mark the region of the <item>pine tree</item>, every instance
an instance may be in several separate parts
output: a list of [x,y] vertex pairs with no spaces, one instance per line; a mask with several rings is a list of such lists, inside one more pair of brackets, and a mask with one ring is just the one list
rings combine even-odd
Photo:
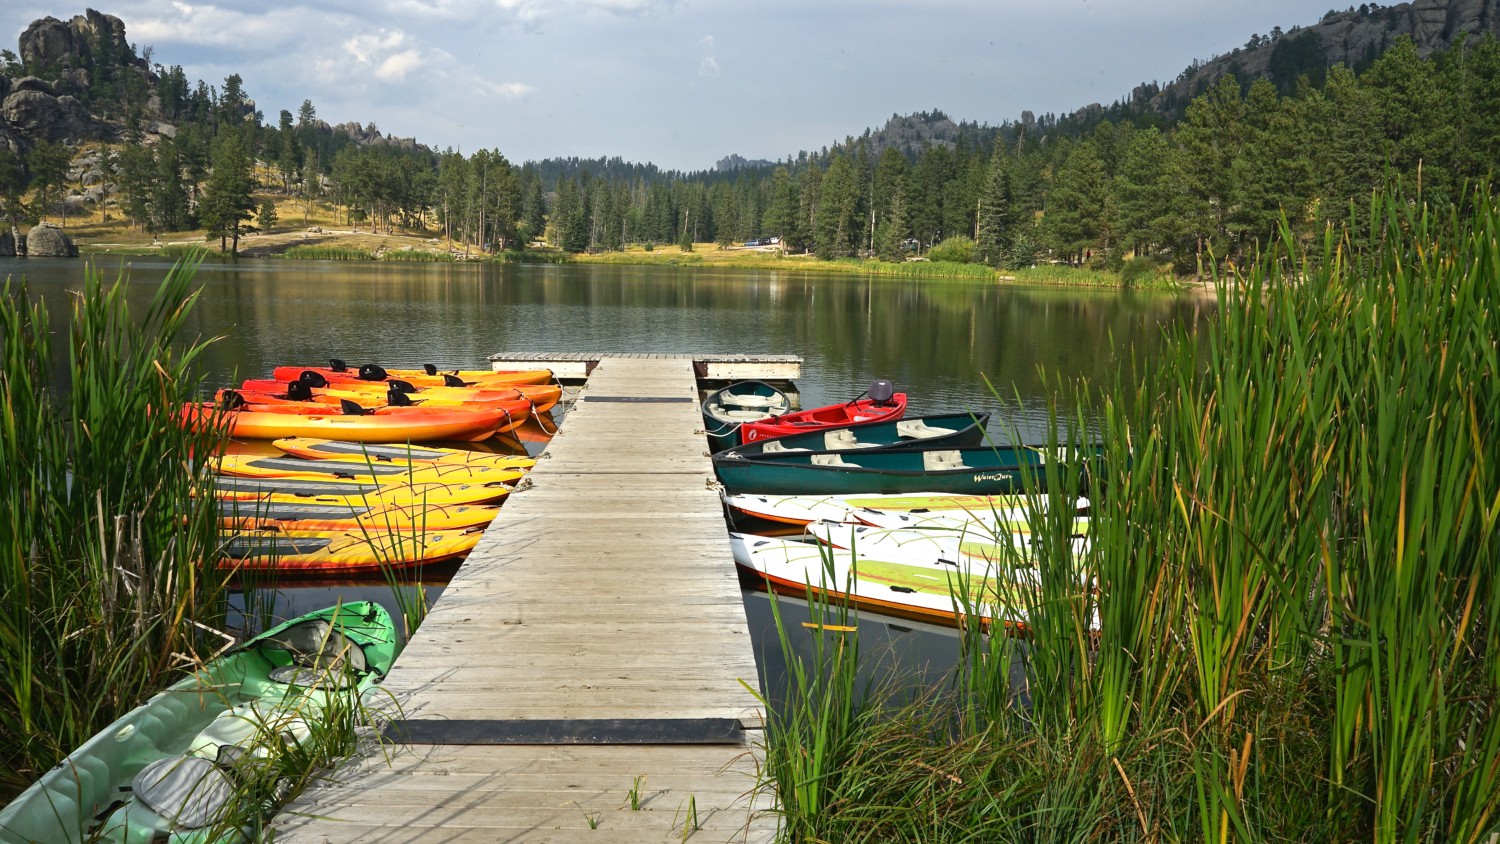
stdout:
[[983,191],[979,199],[976,243],[979,261],[998,267],[1005,257],[1012,235],[1013,221],[1011,187],[1008,161],[1003,146],[997,143],[990,160]]
[[221,252],[226,250],[226,240],[230,242],[229,252],[233,255],[237,252],[242,223],[250,218],[255,206],[252,194],[251,163],[238,132],[227,131],[220,134],[213,145],[212,168],[199,209],[200,221],[206,230],[206,238],[219,238]]
[[881,260],[891,262],[901,262],[905,260],[906,218],[904,193],[905,193],[904,177],[897,176],[891,186],[890,204],[884,217],[877,227],[874,250]]

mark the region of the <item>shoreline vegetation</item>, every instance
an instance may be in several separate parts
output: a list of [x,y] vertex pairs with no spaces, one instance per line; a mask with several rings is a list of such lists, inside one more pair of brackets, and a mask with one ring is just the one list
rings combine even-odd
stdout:
[[[870,258],[821,259],[814,255],[788,255],[773,247],[724,246],[713,243],[694,243],[688,251],[677,245],[633,245],[614,251],[573,254],[540,244],[490,255],[423,233],[378,233],[333,224],[336,209],[324,206],[308,227],[280,228],[243,235],[239,257],[362,262],[569,264],[721,269],[939,280],[966,280],[1015,285],[1180,290],[1201,287],[1152,264],[1133,273],[1129,265],[1122,271],[1048,264],[1002,271],[981,263],[924,259],[893,262]],[[131,231],[120,222],[104,223],[96,219],[71,224],[69,230],[84,256],[154,256],[172,260],[193,257],[208,261],[234,260],[215,251],[212,244],[191,232],[170,233],[158,239]]]
[[[1500,293],[1500,203],[1482,186],[1468,194],[1464,210],[1433,210],[1396,192],[1353,210],[1375,222],[1370,239],[1332,233],[1306,251],[1287,227],[1243,277],[1220,289],[1220,319],[1198,336],[1174,328],[1162,359],[1121,373],[1100,397],[1094,385],[1056,382],[1051,445],[1103,442],[1107,450],[1085,488],[1048,463],[1046,493],[1030,515],[1029,576],[1001,586],[997,602],[1021,609],[1025,630],[1017,636],[992,635],[972,621],[961,631],[959,664],[947,684],[914,690],[893,679],[871,689],[856,681],[863,657],[852,610],[809,593],[809,623],[790,605],[775,609],[790,680],[787,700],[769,702],[763,787],[777,790],[787,840],[863,842],[1010,841],[1250,841],[1492,842],[1500,831],[1500,484],[1494,459],[1500,411],[1493,305]],[[1086,550],[1075,552],[1070,502],[1084,492],[1093,504]],[[959,584],[954,607],[964,619],[981,616]]]

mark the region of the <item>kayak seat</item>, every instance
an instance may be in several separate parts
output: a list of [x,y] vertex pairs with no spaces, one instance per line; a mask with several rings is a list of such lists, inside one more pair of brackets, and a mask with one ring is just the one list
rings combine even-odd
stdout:
[[856,464],[847,462],[838,454],[813,454],[810,458],[812,465],[821,466],[840,467],[861,468]]
[[923,439],[956,433],[955,429],[927,425],[923,420],[904,420],[897,423],[897,433],[901,438]]
[[720,397],[724,405],[746,408],[767,408],[773,405],[782,403],[779,397],[752,395],[724,395]]
[[764,442],[762,449],[763,453],[781,453],[804,452],[810,450],[805,448],[789,448],[778,441],[773,439]]
[[939,451],[929,451],[923,453],[923,471],[945,471],[966,469],[971,468],[962,463],[962,453],[957,450],[943,450]]
[[283,652],[291,663],[274,668],[269,675],[274,682],[303,686],[336,685],[368,671],[369,667],[363,649],[334,629],[325,621],[315,620],[292,626],[268,641],[267,646]]

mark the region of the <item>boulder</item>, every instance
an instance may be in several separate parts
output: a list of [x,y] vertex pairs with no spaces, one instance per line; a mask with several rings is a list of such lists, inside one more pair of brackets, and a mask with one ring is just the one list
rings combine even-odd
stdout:
[[64,22],[50,16],[32,22],[21,35],[18,43],[21,60],[24,64],[57,69],[70,69],[88,66],[101,47],[108,47],[110,55],[119,56],[128,48],[124,23],[119,18],[89,9],[85,14]]
[[87,110],[79,101],[70,96],[56,97],[34,90],[22,90],[11,93],[0,106],[0,115],[14,133],[29,139],[57,142],[95,137],[97,133],[94,122]]
[[27,255],[33,257],[77,257],[79,252],[76,246],[68,235],[55,225],[43,222],[33,226],[26,236],[25,243]]
[[14,257],[17,255],[15,242],[10,231],[0,231],[0,257]]
[[27,76],[13,81],[11,93],[26,91],[33,91],[46,94],[50,96],[56,96],[51,82],[34,76]]

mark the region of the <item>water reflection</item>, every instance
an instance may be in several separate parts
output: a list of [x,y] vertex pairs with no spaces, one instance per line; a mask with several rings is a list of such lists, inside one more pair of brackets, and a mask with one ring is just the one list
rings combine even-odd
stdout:
[[[395,366],[435,365],[483,369],[490,354],[524,352],[633,352],[794,354],[806,361],[798,384],[804,407],[851,399],[876,378],[888,378],[909,394],[912,415],[959,410],[990,411],[1031,437],[1044,430],[1049,392],[1041,373],[1108,386],[1132,362],[1146,367],[1159,353],[1165,328],[1197,325],[1211,316],[1214,305],[1202,298],[1071,289],[1022,289],[984,284],[663,267],[359,264],[244,259],[235,264],[205,264],[198,273],[204,289],[189,329],[202,337],[223,336],[201,359],[213,387],[262,376],[281,363],[321,363],[330,357]],[[936,682],[946,675],[958,646],[952,635],[882,623],[868,616],[861,621],[863,647],[881,662]],[[69,291],[82,288],[82,263],[55,259],[0,259],[0,276],[24,275],[54,313],[54,329],[63,326]],[[372,599],[397,609],[384,582],[312,586],[277,583],[277,615],[284,617],[337,600]],[[124,265],[136,283],[131,296],[143,308],[170,265],[160,260],[104,260],[98,265],[109,276]],[[766,648],[767,600],[763,594],[745,595],[766,676],[780,676],[778,648]],[[442,587],[426,581],[405,587],[434,598]],[[57,333],[56,361],[66,361],[65,337]],[[984,388],[986,378],[997,387],[1005,406]]]

